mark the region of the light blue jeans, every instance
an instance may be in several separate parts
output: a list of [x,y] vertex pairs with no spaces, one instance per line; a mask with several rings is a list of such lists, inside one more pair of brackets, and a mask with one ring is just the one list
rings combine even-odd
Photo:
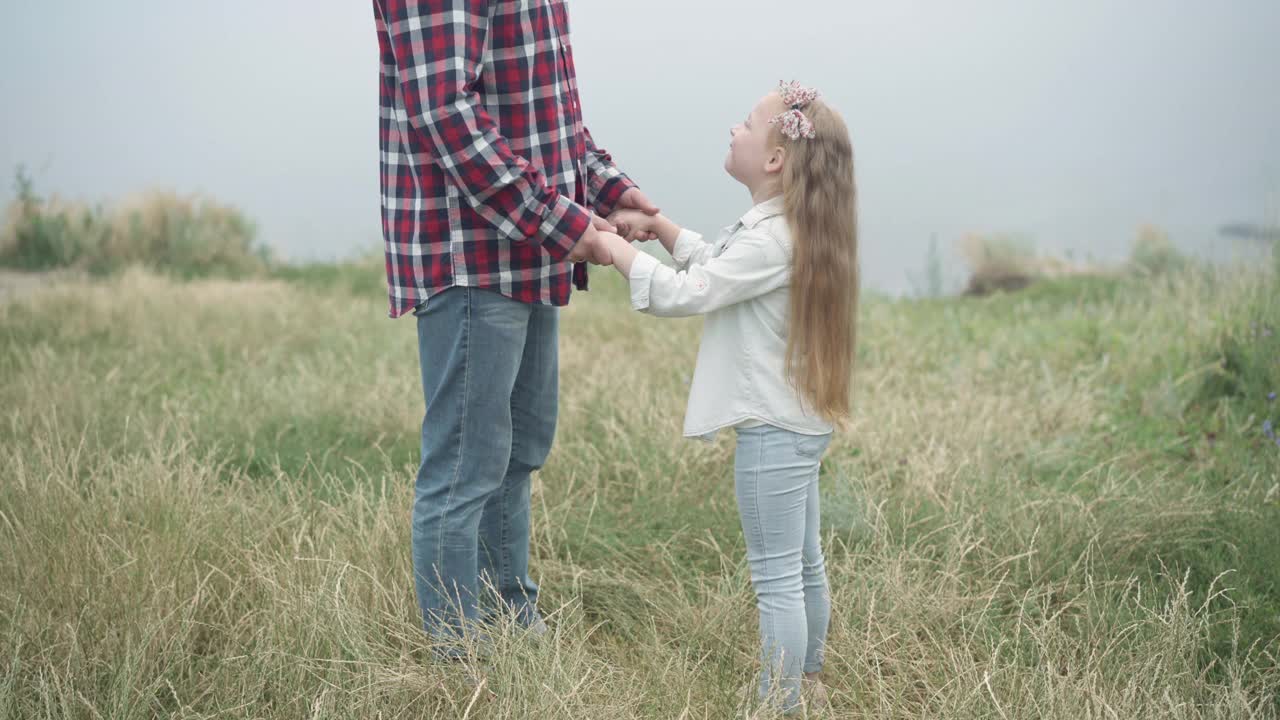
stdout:
[[530,474],[542,466],[551,448],[557,421],[558,361],[558,308],[526,304],[487,290],[459,287],[443,291],[416,310],[420,365],[425,407],[421,436],[421,463],[417,474],[412,515],[412,551],[416,592],[425,631],[440,643],[436,651],[446,656],[461,654],[455,639],[503,611],[513,613],[519,623],[530,627],[541,619],[536,608],[538,587],[529,576],[530,522]]
[[829,589],[820,542],[818,481],[820,460],[829,443],[831,435],[803,435],[766,424],[755,428],[738,428],[735,458],[735,490],[760,617],[761,659],[760,697],[780,689],[785,710],[799,704],[802,673],[821,671],[830,613]]

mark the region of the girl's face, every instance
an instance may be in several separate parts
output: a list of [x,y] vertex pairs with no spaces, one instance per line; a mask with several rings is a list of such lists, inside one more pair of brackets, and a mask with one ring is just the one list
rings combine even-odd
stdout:
[[771,93],[760,100],[744,120],[731,128],[730,149],[725,161],[725,169],[733,177],[753,191],[771,180],[781,170],[784,151],[782,147],[774,144],[773,127],[768,121],[786,109],[778,93]]

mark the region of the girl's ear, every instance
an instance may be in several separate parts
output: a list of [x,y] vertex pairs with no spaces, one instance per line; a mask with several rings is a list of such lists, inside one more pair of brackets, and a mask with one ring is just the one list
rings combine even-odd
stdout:
[[776,173],[781,172],[785,161],[786,149],[779,145],[774,148],[766,160],[765,167],[766,173]]

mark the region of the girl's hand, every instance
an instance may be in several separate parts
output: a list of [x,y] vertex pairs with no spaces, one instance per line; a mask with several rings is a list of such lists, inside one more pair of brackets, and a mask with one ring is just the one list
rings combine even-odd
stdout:
[[656,227],[656,217],[635,209],[622,209],[616,211],[609,216],[609,221],[617,227],[617,233],[629,241],[649,241],[657,238]]

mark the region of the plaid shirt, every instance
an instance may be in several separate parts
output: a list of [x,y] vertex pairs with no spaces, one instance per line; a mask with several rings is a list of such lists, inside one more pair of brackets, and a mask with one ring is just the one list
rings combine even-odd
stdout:
[[525,303],[567,305],[571,282],[585,290],[586,266],[574,267],[565,259],[590,224],[589,208],[605,216],[633,183],[615,167],[608,153],[595,146],[582,120],[569,35],[566,0],[373,0],[381,56],[380,125],[382,213],[391,317],[399,317],[434,294],[454,286],[488,288]]

